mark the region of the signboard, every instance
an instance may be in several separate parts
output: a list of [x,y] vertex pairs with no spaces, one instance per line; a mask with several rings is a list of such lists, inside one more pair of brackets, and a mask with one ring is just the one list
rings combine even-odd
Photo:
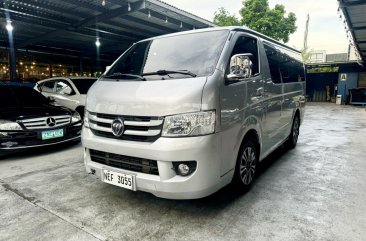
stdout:
[[307,72],[308,74],[319,73],[327,73],[338,72],[339,68],[339,66],[332,67],[330,66],[321,66],[323,67],[318,66],[316,67],[307,67]]
[[340,76],[340,80],[342,81],[346,81],[347,79],[347,74],[345,73],[341,73]]

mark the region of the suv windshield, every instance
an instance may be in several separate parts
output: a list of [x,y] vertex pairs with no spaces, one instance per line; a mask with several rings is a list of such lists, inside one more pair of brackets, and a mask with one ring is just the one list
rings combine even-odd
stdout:
[[[206,76],[212,74],[214,70],[223,47],[229,33],[228,29],[213,31],[184,34],[154,39],[140,42],[134,45],[122,56],[116,62],[106,74],[106,76],[119,76],[124,79],[136,78],[131,75],[143,76],[148,73],[147,79],[156,78],[161,78],[161,75],[167,75],[171,78],[176,77],[181,77]],[[178,73],[185,71],[189,73]]]

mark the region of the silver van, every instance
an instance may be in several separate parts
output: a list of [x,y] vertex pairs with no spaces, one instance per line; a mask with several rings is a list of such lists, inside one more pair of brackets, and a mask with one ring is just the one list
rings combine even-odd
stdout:
[[195,30],[166,35],[148,39],[136,43],[123,53],[94,85],[90,89],[87,96],[82,142],[85,149],[84,159],[87,173],[100,178],[103,182],[136,191],[145,191],[160,197],[174,199],[193,199],[210,195],[231,182],[241,191],[250,189],[257,172],[258,163],[284,142],[289,148],[295,148],[299,134],[299,127],[303,120],[305,103],[305,83],[304,66],[301,59],[300,52],[270,38],[249,29],[241,27],[225,27]]

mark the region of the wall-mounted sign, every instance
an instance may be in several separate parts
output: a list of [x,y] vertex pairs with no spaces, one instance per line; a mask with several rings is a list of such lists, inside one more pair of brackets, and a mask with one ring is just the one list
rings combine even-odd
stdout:
[[319,66],[315,67],[307,67],[307,70],[306,70],[308,74],[317,73],[327,73],[338,72],[339,68],[339,66],[332,67],[330,66],[324,66],[322,67]]
[[347,74],[345,73],[341,73],[340,76],[340,80],[342,81],[346,81],[347,79]]

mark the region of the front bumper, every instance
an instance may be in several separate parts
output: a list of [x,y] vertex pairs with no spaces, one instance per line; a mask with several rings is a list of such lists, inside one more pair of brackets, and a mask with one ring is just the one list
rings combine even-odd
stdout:
[[[134,175],[136,178],[136,190],[145,191],[154,194],[155,196],[172,199],[191,199],[200,198],[211,194],[220,189],[223,185],[220,175],[221,163],[220,154],[220,141],[219,134],[215,134],[198,137],[176,138],[165,138],[161,137],[152,143],[119,140],[96,136],[88,128],[83,128],[82,135],[82,143],[85,148],[84,159],[87,173],[94,174],[97,178],[102,178],[102,169]],[[157,161],[159,173],[160,174],[156,175],[122,169],[99,163],[91,160],[90,150],[101,151],[107,153],[115,154],[132,157],[142,158]],[[197,161],[197,167],[195,172],[190,175],[185,177],[177,175],[173,168],[172,161]]]
[[0,131],[0,151],[8,152],[30,148],[40,147],[58,144],[70,141],[78,140],[81,136],[81,131],[82,125],[81,122],[57,128],[54,129],[64,129],[64,136],[57,138],[50,139],[46,140],[42,140],[42,131],[47,131],[53,129],[18,131]]

